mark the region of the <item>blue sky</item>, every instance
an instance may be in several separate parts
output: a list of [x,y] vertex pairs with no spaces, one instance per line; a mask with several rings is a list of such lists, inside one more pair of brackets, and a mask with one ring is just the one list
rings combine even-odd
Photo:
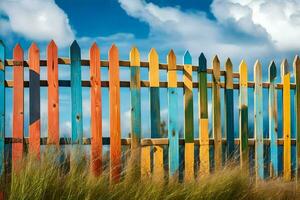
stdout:
[[[69,46],[75,38],[81,46],[83,58],[88,58],[88,49],[95,40],[101,48],[101,59],[107,59],[107,52],[113,42],[118,46],[121,59],[127,60],[130,48],[134,45],[139,48],[142,60],[146,60],[150,47],[156,48],[159,54],[161,62],[166,62],[166,55],[172,47],[177,55],[177,63],[182,63],[182,55],[188,48],[193,58],[193,64],[197,64],[197,56],[204,51],[210,65],[212,57],[217,53],[220,58],[222,68],[227,57],[233,58],[234,70],[238,72],[238,65],[243,58],[247,61],[249,68],[249,79],[253,81],[253,65],[256,59],[260,59],[263,66],[263,79],[267,81],[267,67],[270,61],[274,59],[278,67],[282,59],[286,57],[291,65],[294,56],[300,51],[300,2],[295,0],[209,0],[205,1],[189,0],[157,0],[151,1],[135,0],[19,0],[1,0],[0,5],[0,38],[7,44],[7,56],[11,59],[13,46],[19,41],[25,50],[25,58],[27,58],[27,50],[33,40],[37,42],[41,52],[41,57],[45,59],[45,46],[53,38],[59,46],[59,56],[65,57],[69,56]],[[60,109],[61,135],[70,135],[70,116],[65,113],[70,113],[70,88],[60,88]],[[124,137],[130,131],[129,120],[129,89],[123,88],[121,92],[122,104],[122,132]],[[142,88],[143,132],[144,136],[149,135],[149,96],[148,89]],[[89,137],[89,119],[90,109],[88,88],[83,88],[84,135]],[[42,127],[43,135],[46,135],[47,125],[47,91],[44,87],[41,92]],[[108,116],[108,89],[103,89],[103,126],[104,135],[108,136],[109,125]],[[6,134],[11,136],[11,109],[12,89],[7,89],[7,99]],[[162,110],[161,114],[163,119],[167,119],[166,100],[166,90],[162,88],[161,93]],[[25,89],[25,124],[26,136],[28,133],[28,90]],[[69,79],[69,68],[61,66],[59,73],[59,79]],[[194,90],[195,135],[197,135],[197,94]],[[129,80],[129,71],[125,68],[121,68],[121,80]],[[179,116],[183,125],[183,100],[182,95],[178,100],[180,107]],[[89,81],[89,69],[85,66],[82,73],[82,78]],[[142,69],[142,79],[148,80],[147,69]],[[46,79],[46,69],[41,70],[41,79]],[[103,80],[107,79],[107,69],[102,69]],[[11,69],[7,69],[7,79],[12,79]],[[166,72],[161,71],[161,80],[166,80]],[[249,104],[253,105],[253,96],[249,95]],[[249,114],[253,116],[253,106],[249,106]],[[28,79],[28,70],[25,70],[25,79]],[[235,114],[237,120],[238,111],[236,106]],[[237,103],[237,91],[234,97]],[[268,107],[266,99],[263,104]],[[254,128],[250,120],[250,128]],[[197,80],[194,73],[193,80]],[[264,128],[267,132],[267,123]],[[180,80],[182,74],[178,73]],[[248,94],[253,94],[251,89]],[[267,121],[267,110],[265,114]],[[236,124],[236,135],[238,125]]]

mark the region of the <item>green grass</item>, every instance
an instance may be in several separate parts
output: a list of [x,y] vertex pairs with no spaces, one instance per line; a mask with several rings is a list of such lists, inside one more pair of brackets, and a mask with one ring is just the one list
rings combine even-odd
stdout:
[[131,199],[145,199],[149,200],[168,199],[223,199],[221,200],[232,199],[295,199],[297,195],[297,191],[294,182],[286,183],[279,179],[256,183],[250,178],[242,175],[238,167],[227,167],[222,171],[189,183],[168,182],[158,183],[154,182],[149,179],[144,181],[124,175],[121,182],[117,184],[109,184],[109,171],[104,171],[102,176],[97,178],[93,177],[89,172],[89,168],[84,159],[77,161],[79,165],[72,165],[71,170],[66,169],[66,163],[59,162],[59,157],[57,153],[48,153],[42,155],[40,161],[27,157],[20,163],[22,169],[17,173],[11,174],[11,183],[5,183],[6,198],[11,200],[24,199],[28,199],[32,200],[39,199],[51,199],[55,200],[64,199],[84,199],[88,200],[101,199],[107,200],[112,199],[120,199],[124,200]]

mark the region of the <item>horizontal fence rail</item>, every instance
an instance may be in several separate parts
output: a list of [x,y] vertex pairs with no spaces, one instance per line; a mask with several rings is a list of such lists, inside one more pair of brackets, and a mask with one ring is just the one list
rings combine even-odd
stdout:
[[[243,173],[249,173],[249,167],[254,167],[257,179],[279,176],[279,164],[283,165],[283,176],[285,180],[291,180],[294,176],[298,181],[300,165],[300,115],[298,111],[300,104],[300,59],[296,55],[293,65],[295,82],[291,82],[291,73],[287,60],[283,61],[280,67],[280,75],[274,62],[270,62],[268,74],[269,78],[267,82],[262,82],[262,66],[258,60],[254,66],[254,82],[248,81],[248,67],[245,61],[241,61],[238,72],[234,72],[231,60],[227,59],[222,71],[219,58],[215,56],[209,69],[205,56],[201,53],[198,59],[198,66],[192,65],[192,58],[188,50],[183,57],[183,65],[177,64],[178,59],[172,49],[167,56],[167,64],[159,63],[159,57],[155,49],[151,49],[147,62],[141,61],[138,49],[134,47],[130,52],[128,61],[120,60],[117,46],[113,45],[109,51],[108,60],[101,60],[100,50],[96,43],[90,47],[90,60],[81,59],[81,49],[75,40],[70,47],[70,58],[62,58],[58,56],[58,49],[54,41],[50,42],[47,48],[47,60],[40,59],[39,49],[34,42],[29,49],[28,60],[24,59],[24,53],[22,48],[18,43],[13,51],[13,59],[6,58],[4,42],[0,41],[0,171],[4,174],[4,145],[12,144],[12,170],[18,170],[18,163],[24,156],[25,146],[29,147],[28,152],[40,156],[40,145],[71,145],[75,147],[79,145],[91,145],[90,159],[92,172],[95,176],[99,176],[103,169],[103,163],[102,159],[103,145],[109,145],[110,151],[110,178],[112,182],[117,182],[121,179],[122,145],[129,145],[131,149],[132,164],[139,170],[139,174],[144,178],[152,175],[155,180],[162,180],[164,176],[164,158],[168,157],[168,170],[169,176],[178,176],[178,172],[183,169],[183,180],[189,181],[196,177],[220,170],[224,165],[223,158],[227,162],[234,160],[239,161]],[[59,87],[71,87],[71,138],[61,138],[59,131]],[[120,91],[122,87],[130,88],[130,110],[131,114],[130,127],[130,138],[122,138],[121,134],[120,101]],[[82,87],[89,87],[91,96],[91,138],[83,138]],[[141,104],[141,87],[149,87],[150,117],[150,138],[143,138],[141,114],[143,110]],[[40,87],[48,87],[48,137],[41,137],[40,112]],[[12,101],[13,113],[12,137],[5,137],[5,88],[13,88],[13,97]],[[109,105],[110,137],[102,137],[102,87],[109,88]],[[167,88],[168,117],[166,138],[162,136],[159,88]],[[29,137],[24,137],[24,88],[29,88]],[[182,88],[184,103],[183,139],[179,137],[178,98],[179,92]],[[70,80],[58,80],[59,65],[67,65],[71,66],[70,75]],[[249,138],[249,106],[254,103],[254,138]],[[129,67],[130,73],[130,81],[119,80],[119,67]],[[268,138],[264,137],[263,112],[268,111],[268,120],[269,134]],[[81,66],[90,67],[90,80],[81,80]],[[149,69],[149,77],[147,81],[141,80],[140,73],[141,66]],[[234,107],[239,104],[239,127],[234,127]],[[5,67],[13,67],[13,80],[5,80]],[[263,88],[268,88],[268,108],[263,108]],[[101,80],[101,67],[107,67],[109,81]],[[167,70],[167,81],[159,81],[159,69]],[[47,67],[47,80],[40,80],[40,67]],[[296,146],[296,167],[292,170],[292,146]],[[24,67],[29,67],[29,81],[24,81]],[[208,87],[211,91],[211,98],[212,110],[208,110]],[[248,101],[249,92],[248,88],[253,88],[254,102]],[[278,89],[282,92],[282,105],[278,105],[277,98]],[[295,95],[295,109],[291,109],[291,90]],[[250,164],[250,151],[254,151],[255,167]],[[222,135],[222,116],[225,117],[225,139]],[[278,138],[278,129],[279,123],[283,125],[282,138]],[[177,81],[177,71],[183,71],[183,81]],[[295,123],[296,138],[292,138],[291,123]],[[239,101],[235,102],[233,90],[239,90]],[[208,112],[212,113],[212,125],[210,134]],[[282,122],[278,120],[278,108],[282,109]],[[197,125],[199,130],[198,136],[194,138],[194,129]],[[194,113],[193,104],[197,100],[198,111]],[[239,138],[235,138],[233,130],[239,130]],[[192,99],[196,88],[199,99]],[[197,81],[192,81],[193,73],[197,73]],[[283,158],[279,158],[279,148],[282,149]],[[198,123],[194,125],[194,116],[198,116]],[[224,108],[221,112],[221,104],[224,100]],[[296,111],[295,120],[290,117]],[[266,159],[270,168],[266,171]],[[276,81],[281,75],[281,83]],[[224,91],[223,100],[220,91]],[[208,75],[212,77],[208,83]],[[220,81],[223,76],[225,81]]]

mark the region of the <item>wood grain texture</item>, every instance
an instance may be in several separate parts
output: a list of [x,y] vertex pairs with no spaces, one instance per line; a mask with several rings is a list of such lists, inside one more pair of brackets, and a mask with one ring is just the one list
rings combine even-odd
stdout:
[[4,156],[5,136],[5,61],[4,63],[5,59],[6,48],[2,40],[0,40],[0,61],[1,59],[0,68],[0,177],[5,172],[4,161]]
[[186,51],[184,55],[183,63],[184,63],[183,77],[184,87],[184,127],[185,149],[185,181],[190,181],[194,179],[194,134],[193,101],[193,93],[192,88],[193,90],[192,81],[192,58],[189,52],[190,51]]
[[239,124],[240,144],[240,165],[241,163],[242,172],[246,174],[249,174],[249,158],[248,137],[248,94],[247,90],[248,90],[247,84],[248,78],[247,65],[246,63],[243,59],[239,67],[240,77],[239,86],[240,84],[239,99]]
[[225,81],[225,127],[227,143],[226,147],[227,155],[227,160],[233,159],[234,154],[235,150],[234,137],[234,105],[233,86],[233,74],[232,63],[230,59],[231,58],[227,58],[225,66],[226,70]]
[[258,60],[255,62],[254,69],[254,80],[255,84],[254,93],[254,127],[255,141],[256,139],[255,146],[255,164],[256,178],[259,179],[264,179],[264,158],[263,129],[263,104],[262,83],[262,68],[261,64]]
[[110,112],[110,150],[110,177],[111,181],[115,183],[120,181],[121,165],[121,138],[120,115],[120,90],[119,67],[119,55],[117,47],[113,44],[109,51],[109,90]]
[[141,89],[140,82],[140,55],[138,49],[135,47],[133,47],[130,52],[130,94],[131,116],[131,136],[132,140],[131,147],[131,165],[133,168],[132,172],[135,176],[139,177],[141,172],[140,173],[141,153],[140,145],[141,139],[141,94],[140,87]]
[[295,80],[296,87],[295,98],[296,116],[296,139],[297,143],[296,148],[296,180],[299,181],[300,179],[300,59],[298,55],[296,55],[294,59],[293,65]]
[[169,175],[172,176],[178,175],[179,165],[179,131],[178,122],[179,124],[178,115],[178,99],[177,78],[176,71],[174,67],[176,66],[176,57],[173,51],[174,50],[171,50],[167,57],[168,65],[168,69],[167,73],[168,79],[168,109],[169,113],[168,120],[168,128],[169,150]]
[[207,89],[207,61],[203,53],[201,53],[198,59],[198,66],[199,64],[198,71],[198,100],[199,108],[198,112],[199,126],[199,140],[200,138],[199,157],[200,163],[199,170],[199,174],[201,175],[205,175],[209,174],[210,170],[209,153],[209,135],[208,114],[208,110]]
[[283,136],[284,140],[283,161],[283,176],[286,181],[292,180],[291,179],[291,112],[291,108],[290,103],[291,105],[290,92],[290,73],[288,64],[286,59],[284,59],[281,65],[281,73],[283,88]]
[[[158,55],[155,49],[153,48],[152,48],[148,56],[149,66],[149,71],[150,93],[150,124],[151,138],[159,138],[161,137],[160,128],[160,105],[159,84],[159,60]],[[163,178],[163,176],[157,178],[155,174],[156,174],[160,175],[163,170],[163,165],[162,161],[163,155],[163,150],[162,146],[154,145],[153,150],[153,168],[154,176],[156,180],[161,181]],[[147,163],[148,158],[145,158]],[[149,155],[149,160],[150,158],[150,153]]]
[[58,72],[58,50],[56,45],[54,41],[52,40],[49,44],[47,48],[47,65],[48,87],[48,141],[47,139],[48,144],[53,144],[57,146],[59,145],[59,93]]
[[150,146],[144,146],[142,147],[141,148],[141,176],[142,180],[149,180],[149,178],[151,175],[151,162],[150,158],[151,148]]
[[39,67],[40,61],[40,55],[39,50],[36,44],[34,43],[30,46],[29,51],[29,102],[30,106],[29,113],[29,122],[30,120],[29,129],[29,152],[33,155],[39,158],[40,156],[40,138],[41,130],[40,132],[41,127],[40,122],[40,65]]
[[214,143],[214,157],[215,169],[216,171],[221,169],[222,165],[222,143],[221,122],[221,113],[220,92],[220,62],[217,56],[216,55],[213,59],[213,64],[212,62],[213,68],[213,72],[212,93],[212,121],[213,119],[212,128],[213,134],[215,142]]
[[100,55],[100,50],[97,44],[94,42],[90,49],[90,78],[91,86],[90,90],[91,100],[91,153],[91,170],[94,176],[99,176],[102,172],[102,106],[101,83],[101,71],[100,66],[101,68]]
[[[22,159],[23,155],[23,148],[24,126],[24,87],[23,83],[24,79],[24,74],[23,76],[24,70],[23,65],[19,65],[21,66],[14,66],[13,71],[14,86],[13,91],[13,125],[12,129],[13,133],[13,137],[19,139],[21,143],[13,143],[12,146],[12,167],[14,171],[19,171],[21,166],[20,167],[19,163]],[[13,59],[15,60],[23,63],[24,58],[23,55],[23,50],[19,44],[17,44],[14,49],[13,52]]]
[[72,44],[70,48],[71,68],[71,91],[72,113],[72,143],[75,144],[82,144],[83,134],[82,110],[82,96],[81,75],[81,66],[80,62],[81,58],[81,53],[80,48],[76,40],[72,43]]
[[277,100],[277,91],[275,88],[275,83],[277,75],[276,66],[274,62],[275,61],[272,61],[269,66],[269,80],[270,84],[269,93],[269,122],[269,127],[270,147],[271,156],[270,171],[271,177],[277,177],[278,175],[278,141],[277,143],[278,137],[278,121]]

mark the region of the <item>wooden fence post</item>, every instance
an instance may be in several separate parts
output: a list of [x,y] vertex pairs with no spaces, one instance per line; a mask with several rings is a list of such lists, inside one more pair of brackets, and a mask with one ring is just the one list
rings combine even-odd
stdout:
[[179,140],[178,119],[178,95],[177,80],[176,61],[176,57],[173,50],[171,50],[168,55],[167,57],[168,69],[167,73],[168,77],[168,126],[169,151],[169,172],[170,176],[174,176],[176,172],[178,175],[179,169]]
[[192,58],[189,52],[190,51],[186,51],[184,55],[184,61],[183,59],[184,65],[183,73],[184,91],[184,127],[185,149],[185,181],[192,181],[194,178],[194,133],[193,102],[193,91],[192,70]]
[[34,43],[30,46],[29,53],[29,71],[30,69],[29,76],[29,102],[30,106],[29,113],[29,119],[30,123],[29,128],[29,151],[32,155],[37,157],[38,159],[40,156],[40,57],[39,50],[36,44]]
[[47,143],[49,144],[53,144],[57,146],[59,146],[59,95],[58,74],[58,50],[56,45],[54,41],[52,40],[49,44],[47,48],[47,65],[48,87],[48,136]]
[[255,143],[255,160],[256,165],[255,169],[256,173],[256,178],[259,179],[264,179],[264,158],[263,127],[263,104],[262,83],[262,73],[261,64],[258,60],[255,62],[254,69],[254,80],[255,84],[254,93],[254,121]]
[[102,107],[101,84],[101,75],[100,50],[95,42],[90,49],[90,80],[91,86],[90,90],[91,100],[91,163],[91,170],[94,176],[99,176],[102,172]]
[[13,144],[12,145],[12,158],[13,166],[12,166],[14,171],[19,171],[20,167],[19,163],[22,159],[23,155],[23,148],[24,126],[24,74],[24,70],[23,63],[24,59],[23,54],[23,50],[20,45],[21,44],[17,44],[14,49],[13,56],[14,61],[18,61],[18,65],[15,65],[13,69],[14,88],[13,89],[13,133],[12,135],[15,140]]
[[296,162],[296,180],[299,181],[300,177],[300,136],[300,59],[298,55],[296,56],[295,56],[293,64],[295,80],[296,87],[295,98],[296,116],[296,147],[297,151]]
[[221,169],[222,165],[222,144],[221,123],[221,118],[220,89],[220,62],[217,56],[216,55],[213,59],[213,64],[212,62],[213,68],[213,72],[212,93],[212,113],[213,125],[214,145],[214,157],[215,169],[216,171]]
[[207,61],[203,53],[201,53],[198,60],[198,93],[199,109],[198,113],[199,123],[199,129],[200,149],[199,147],[200,154],[199,152],[200,167],[199,174],[201,175],[205,175],[209,174],[210,170],[209,153],[209,138],[208,111],[207,90]]
[[239,85],[240,89],[239,94],[239,124],[240,144],[240,161],[242,172],[246,174],[249,174],[249,158],[248,137],[248,86],[247,79],[248,81],[247,74],[247,67],[246,63],[243,59],[239,66],[240,80]]
[[120,90],[119,67],[119,56],[117,47],[113,44],[109,51],[109,89],[110,111],[110,180],[115,183],[120,181],[121,167],[121,140],[120,117]]
[[269,80],[270,84],[269,91],[269,134],[270,140],[271,158],[270,171],[271,177],[277,177],[278,175],[278,141],[277,143],[278,137],[278,121],[277,100],[277,91],[275,88],[275,81],[277,76],[276,67],[276,66],[273,60],[269,66]]
[[4,157],[5,137],[5,46],[2,40],[0,40],[0,61],[1,59],[0,66],[0,176],[3,175],[5,170],[4,163],[5,162]]
[[285,180],[287,181],[291,180],[291,129],[291,122],[290,117],[291,119],[290,102],[291,104],[290,95],[290,73],[288,64],[286,59],[284,59],[281,65],[281,72],[283,88],[283,135],[284,139],[283,166],[283,175]]
[[235,149],[234,136],[234,105],[233,86],[233,76],[232,63],[230,59],[231,58],[227,58],[225,66],[226,66],[225,85],[225,124],[226,128],[225,129],[226,133],[227,145],[227,160],[229,160],[233,158]]
[[141,89],[140,80],[140,57],[138,49],[135,47],[133,47],[130,52],[130,90],[131,118],[131,158],[130,158],[132,170],[134,170],[133,174],[134,174],[138,177],[140,177],[141,171],[140,167],[141,161],[141,151],[140,147],[141,137],[141,96],[140,87]]

